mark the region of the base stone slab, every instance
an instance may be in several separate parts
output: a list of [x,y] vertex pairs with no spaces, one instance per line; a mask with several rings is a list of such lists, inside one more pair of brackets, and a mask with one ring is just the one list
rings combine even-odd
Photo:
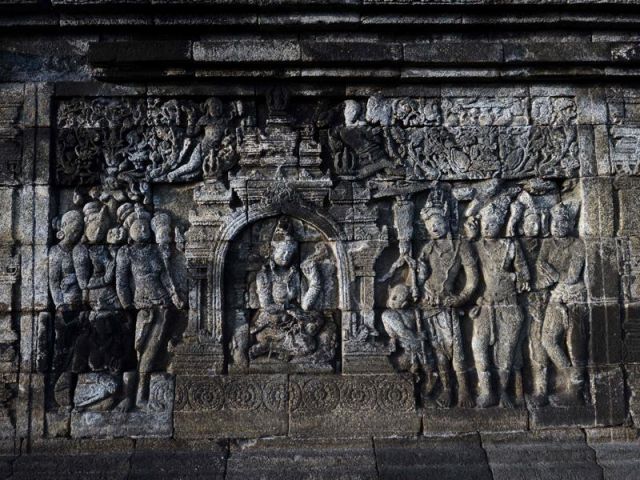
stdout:
[[423,416],[423,428],[425,433],[458,433],[484,431],[500,431],[523,430],[527,429],[528,423],[528,411],[522,408],[506,409],[495,407],[486,409],[474,408],[443,409],[439,408],[424,409]]
[[175,427],[176,438],[187,438],[216,437],[247,438],[259,436],[286,435],[288,430],[287,398],[287,375],[265,375],[252,374],[246,375],[211,376],[177,376]]
[[380,478],[402,480],[407,480],[421,478],[436,478],[440,480],[456,480],[460,479],[487,480],[492,479],[485,453],[482,448],[479,434],[466,434],[465,435],[445,437],[441,436],[433,437],[422,437],[415,439],[375,439],[374,441]]
[[291,376],[290,385],[290,434],[295,436],[314,437],[359,437],[379,434],[396,435],[416,435],[420,427],[420,417],[415,408],[414,383],[410,376],[402,375],[348,375],[306,376]]
[[174,379],[169,374],[153,374],[150,379],[150,391],[148,403],[140,408],[130,412],[108,411],[72,411],[70,418],[70,428],[71,436],[75,438],[148,437],[172,437],[173,430]]

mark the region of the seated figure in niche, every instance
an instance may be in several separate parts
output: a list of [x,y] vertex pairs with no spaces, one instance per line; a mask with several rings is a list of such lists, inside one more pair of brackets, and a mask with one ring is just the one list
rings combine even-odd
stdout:
[[[300,268],[294,262],[298,252],[298,243],[292,234],[292,225],[287,217],[281,217],[272,234],[270,258],[257,275],[256,280],[257,293],[260,306],[254,323],[249,332],[255,337],[255,344],[248,350],[251,359],[266,355],[275,355],[282,360],[288,361],[293,357],[303,357],[314,353],[318,347],[317,336],[324,324],[324,319],[321,313],[313,310],[323,289],[322,278],[317,262],[304,262]],[[306,279],[307,289],[303,296],[301,272]]]

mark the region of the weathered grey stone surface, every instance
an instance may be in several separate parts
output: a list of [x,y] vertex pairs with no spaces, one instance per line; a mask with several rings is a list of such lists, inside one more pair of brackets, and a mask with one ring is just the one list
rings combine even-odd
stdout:
[[633,0],[576,1],[412,0],[117,0],[0,1],[0,478],[577,478],[637,478],[640,405],[640,89],[634,85],[640,53],[640,3]]

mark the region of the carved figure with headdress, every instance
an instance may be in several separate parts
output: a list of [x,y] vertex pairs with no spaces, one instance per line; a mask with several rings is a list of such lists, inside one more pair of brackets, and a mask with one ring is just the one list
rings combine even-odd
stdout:
[[551,292],[546,309],[541,334],[541,342],[545,353],[540,360],[540,369],[536,385],[535,395],[539,404],[546,404],[548,381],[547,368],[550,362],[556,368],[556,387],[552,399],[555,403],[562,404],[581,403],[584,399],[585,370],[587,357],[586,290],[584,282],[584,274],[586,253],[583,240],[572,235],[574,231],[578,209],[578,205],[568,202],[560,202],[551,209],[551,238],[544,239],[537,264],[541,277],[538,281]]
[[140,205],[133,206],[125,204],[118,209],[118,214],[123,216],[123,225],[128,233],[129,244],[121,247],[117,253],[116,276],[116,287],[119,299],[125,308],[137,310],[135,344],[138,357],[138,385],[135,403],[139,406],[145,405],[148,394],[149,375],[156,367],[157,358],[165,339],[171,308],[175,307],[179,309],[183,307],[183,303],[176,290],[159,246],[152,241],[151,214]]
[[[508,390],[514,368],[514,364],[520,345],[521,331],[524,324],[524,317],[517,302],[517,294],[529,290],[529,271],[525,257],[519,242],[511,238],[501,238],[502,231],[511,203],[510,194],[499,193],[495,196],[487,200],[478,212],[481,238],[475,242],[476,249],[484,283],[484,287],[477,301],[477,307],[472,308],[473,326],[472,348],[478,377],[478,396],[476,400],[477,407],[493,406],[499,399],[500,406],[513,407],[514,403]],[[494,366],[497,370],[499,379],[499,397],[497,400],[492,389],[491,370]]]
[[[296,265],[295,260],[299,253],[299,245],[293,234],[292,225],[287,217],[281,217],[273,232],[270,244],[270,257],[256,276],[256,286],[260,307],[250,330],[254,343],[249,350],[249,357],[253,359],[266,355],[273,355],[285,361],[310,355],[318,348],[317,337],[324,323],[323,317],[316,309],[316,303],[322,291],[323,285],[318,262],[313,261],[303,262],[302,269]],[[302,295],[302,273],[306,281],[307,287],[306,293]]]
[[463,348],[458,307],[462,307],[470,298],[478,285],[478,271],[474,254],[469,241],[463,238],[453,239],[451,229],[451,220],[447,196],[444,190],[436,188],[430,192],[426,204],[419,214],[430,238],[418,256],[418,283],[420,287],[420,297],[419,304],[423,321],[438,364],[438,371],[441,382],[440,391],[437,401],[440,406],[449,407],[453,402],[456,379],[458,403],[462,406],[470,407],[474,404],[469,393],[465,373],[466,369]]

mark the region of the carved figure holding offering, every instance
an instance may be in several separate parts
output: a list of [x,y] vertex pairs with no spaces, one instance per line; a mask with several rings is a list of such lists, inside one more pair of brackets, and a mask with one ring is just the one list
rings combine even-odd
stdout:
[[[570,404],[582,401],[587,354],[586,347],[587,331],[585,314],[586,290],[583,279],[585,263],[585,247],[582,239],[570,236],[574,229],[576,209],[568,203],[560,203],[552,209],[551,233],[553,237],[544,240],[538,261],[538,268],[541,273],[540,282],[551,289],[551,293],[545,314],[542,330],[542,344],[547,355],[557,370],[557,385],[562,385],[561,390],[551,399],[560,404]],[[539,387],[541,392],[546,390],[546,376],[541,378]]]
[[428,361],[425,344],[426,333],[419,331],[420,325],[417,310],[409,308],[410,290],[406,285],[399,284],[390,289],[387,302],[388,309],[382,313],[382,322],[385,329],[390,338],[391,344],[395,351],[398,346],[404,350],[405,362],[409,364],[409,369],[413,374],[418,374],[421,368],[428,370]]
[[511,407],[515,405],[507,392],[524,322],[524,317],[518,305],[516,296],[520,292],[529,291],[529,271],[520,244],[511,238],[499,238],[509,208],[510,200],[507,195],[500,195],[480,210],[480,231],[482,238],[475,243],[484,282],[484,290],[470,316],[474,317],[472,347],[478,378],[478,397],[475,404],[482,408],[492,406],[496,401],[491,386],[491,350],[499,378],[499,406]]
[[[250,359],[254,359],[264,355],[277,355],[280,359],[288,361],[292,357],[304,357],[314,352],[317,348],[317,336],[324,323],[322,315],[318,312],[313,310],[317,299],[322,290],[321,276],[316,262],[304,262],[301,269],[293,263],[298,251],[298,243],[292,234],[292,226],[287,217],[281,217],[272,234],[270,258],[257,275],[256,280],[257,291],[260,308],[249,334],[255,335],[255,343],[249,350]],[[302,295],[300,269],[304,275],[308,286],[306,293]]]
[[[423,248],[418,258],[418,282],[421,287],[420,307],[428,335],[438,363],[438,370],[441,382],[441,391],[436,402],[443,407],[450,407],[453,402],[453,381],[451,369],[456,373],[459,406],[470,407],[474,405],[468,390],[459,314],[456,308],[463,306],[468,300],[478,285],[478,271],[474,255],[467,239],[451,239],[450,221],[447,203],[442,190],[437,189],[431,191],[427,202],[420,215],[431,238]],[[464,285],[461,289],[455,286],[464,274]]]
[[135,308],[137,311],[135,345],[138,357],[138,385],[135,404],[140,407],[145,405],[148,394],[149,374],[154,371],[156,358],[162,347],[168,324],[171,304],[180,310],[184,305],[176,290],[161,251],[157,244],[151,242],[151,214],[140,205],[123,204],[119,209],[131,210],[124,219],[124,226],[128,231],[131,244],[120,248],[117,255],[116,274],[116,285],[118,296],[124,308]]

